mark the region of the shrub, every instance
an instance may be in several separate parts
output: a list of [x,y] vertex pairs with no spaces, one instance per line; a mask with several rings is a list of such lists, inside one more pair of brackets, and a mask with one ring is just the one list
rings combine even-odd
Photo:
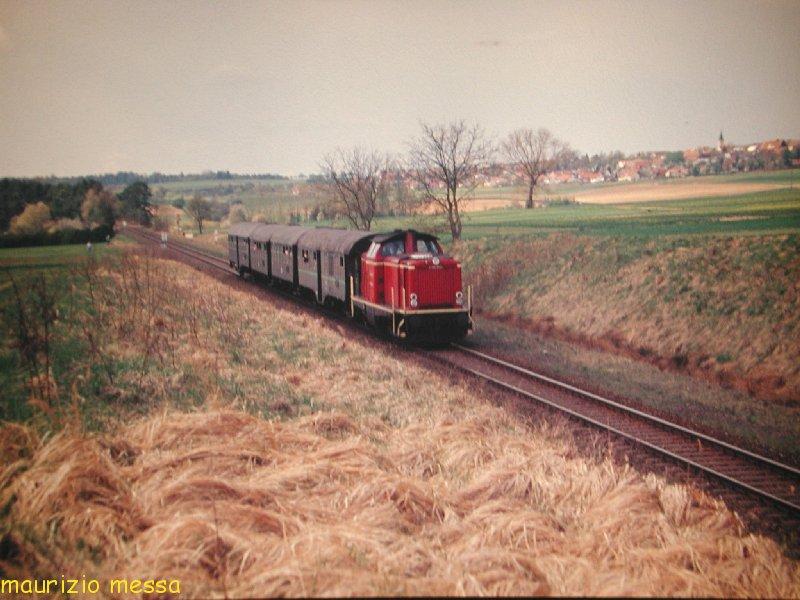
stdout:
[[85,224],[79,219],[62,218],[51,222],[47,228],[47,233],[52,234],[61,231],[65,231],[69,230],[78,231],[85,229]]
[[228,214],[228,221],[232,224],[249,220],[247,212],[245,208],[241,203],[232,205]]
[[100,225],[105,225],[113,227],[118,209],[116,200],[112,194],[105,190],[98,190],[91,187],[86,193],[81,206],[81,217],[85,222]]
[[26,205],[22,213],[12,218],[10,224],[9,233],[16,235],[32,235],[37,234],[43,231],[46,222],[50,220],[51,216],[50,209],[45,203],[40,201],[34,204],[30,204]]

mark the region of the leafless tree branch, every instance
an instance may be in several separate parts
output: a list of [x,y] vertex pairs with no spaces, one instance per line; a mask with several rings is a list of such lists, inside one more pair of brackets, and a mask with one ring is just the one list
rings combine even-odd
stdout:
[[386,175],[391,165],[390,160],[387,156],[376,151],[369,151],[359,147],[348,150],[339,148],[324,157],[321,166],[333,203],[338,212],[346,217],[356,229],[369,230],[376,213],[378,203],[387,193]]
[[426,201],[435,205],[439,211],[446,216],[454,240],[460,239],[462,228],[461,210],[463,202],[469,199],[477,183],[475,175],[487,165],[494,152],[491,141],[487,139],[482,128],[478,125],[467,125],[463,119],[446,125],[421,124],[422,132],[410,145],[408,169],[423,194]]
[[511,164],[522,173],[528,184],[528,195],[526,201],[526,208],[532,208],[534,191],[542,175],[554,168],[560,160],[569,150],[569,146],[554,136],[549,130],[542,128],[535,132],[529,128],[512,131],[501,144],[501,150],[507,162]]

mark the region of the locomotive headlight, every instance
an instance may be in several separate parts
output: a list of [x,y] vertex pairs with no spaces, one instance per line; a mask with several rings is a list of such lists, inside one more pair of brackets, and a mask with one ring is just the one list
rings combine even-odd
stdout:
[[460,306],[463,305],[463,294],[460,290],[456,292],[455,296],[455,300],[456,304]]
[[415,309],[418,305],[418,298],[417,294],[411,292],[410,297],[410,306]]

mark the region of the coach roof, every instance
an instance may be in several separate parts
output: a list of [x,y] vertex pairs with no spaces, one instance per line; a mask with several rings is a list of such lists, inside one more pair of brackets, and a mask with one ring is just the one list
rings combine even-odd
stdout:
[[235,224],[230,227],[229,231],[229,235],[233,235],[238,237],[249,238],[256,227],[260,225],[259,223],[249,222],[241,222]]
[[269,242],[280,244],[286,246],[291,246],[296,245],[298,241],[306,232],[311,231],[311,229],[305,227],[289,225],[270,225],[269,238]]
[[284,225],[259,223],[256,228],[252,232],[251,237],[253,241],[262,242],[269,242],[274,232],[278,229],[285,227]]
[[371,239],[375,235],[373,232],[327,228],[309,229],[302,237],[299,243],[303,246],[311,249],[340,254],[349,254],[357,244],[363,240]]

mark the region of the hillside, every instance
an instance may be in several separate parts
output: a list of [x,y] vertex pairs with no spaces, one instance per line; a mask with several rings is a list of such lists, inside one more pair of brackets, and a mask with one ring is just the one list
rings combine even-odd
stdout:
[[785,235],[661,237],[647,240],[633,237],[596,237],[555,234],[548,236],[499,242],[481,241],[464,246],[462,253],[476,291],[476,304],[485,315],[518,320],[531,330],[546,331],[583,343],[638,357],[661,366],[688,372],[748,391],[758,397],[791,403],[800,399],[800,311],[798,301],[800,274],[800,238],[794,234]]

